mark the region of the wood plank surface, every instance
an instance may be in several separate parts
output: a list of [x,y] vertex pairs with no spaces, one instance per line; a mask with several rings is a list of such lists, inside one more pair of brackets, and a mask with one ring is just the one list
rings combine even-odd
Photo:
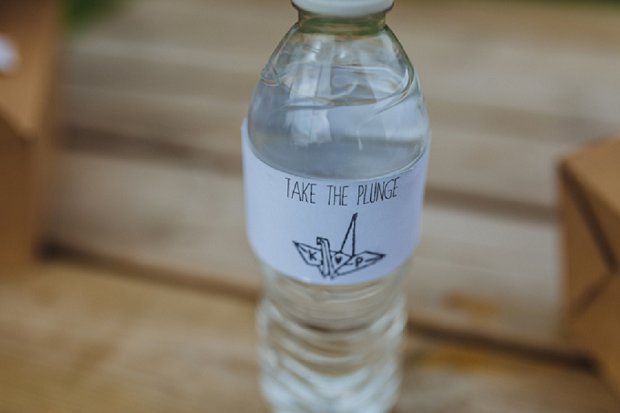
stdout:
[[[255,354],[254,306],[251,301],[213,294],[203,289],[182,288],[69,262],[57,261],[17,273],[5,274],[0,279],[0,411],[8,413],[140,412],[267,412],[259,394]],[[620,411],[620,404],[596,378],[577,367],[556,362],[535,361],[505,352],[477,349],[416,335],[408,339],[403,393],[395,412],[441,413],[458,411],[464,413],[511,412],[552,413],[610,413]]]
[[[245,239],[242,183],[237,176],[212,172],[208,169],[153,160],[116,158],[78,151],[66,151],[60,161],[62,175],[56,192],[55,211],[51,221],[50,235],[59,243],[74,250],[105,257],[109,260],[162,271],[177,277],[179,272],[193,283],[236,289],[247,295],[255,295],[260,285],[260,271]],[[558,273],[553,259],[556,236],[552,224],[482,211],[462,211],[446,205],[429,203],[424,212],[424,235],[415,257],[409,280],[411,318],[422,324],[435,324],[449,330],[463,332],[469,330],[480,335],[563,352],[571,352],[569,345],[562,340],[559,330],[560,289],[557,279],[548,275]]]
[[[620,42],[600,41],[604,35],[620,40],[620,10],[611,8],[555,7],[531,4],[480,2],[469,3],[447,2],[427,3],[402,1],[390,16],[390,21],[420,71],[431,111],[435,140],[429,177],[429,186],[486,197],[505,199],[552,208],[553,202],[554,165],[558,157],[585,140],[620,129],[617,111],[620,106]],[[167,131],[157,129],[157,125],[174,125],[185,129],[183,135],[193,132],[193,142],[205,142],[208,129],[197,125],[221,125],[212,140],[234,140],[262,66],[273,48],[295,18],[292,9],[272,0],[256,5],[240,0],[219,4],[188,2],[177,3],[133,1],[119,13],[74,41],[70,49],[67,79],[70,110],[66,111],[69,124],[88,125],[120,135],[133,135],[162,137]],[[125,117],[137,105],[147,105],[142,116],[159,121],[131,123]],[[579,40],[568,34],[577,23],[588,28]],[[101,102],[116,93],[116,108]],[[167,139],[179,142],[177,134],[167,133]],[[228,116],[218,118],[225,107]]]
[[[555,164],[559,157],[593,138],[620,129],[620,41],[620,9],[609,6],[550,5],[531,2],[453,1],[428,2],[399,0],[388,21],[405,46],[422,77],[434,129],[423,237],[410,278],[410,314],[415,324],[573,355],[576,351],[560,334],[561,290],[554,213]],[[56,193],[48,227],[52,242],[71,251],[143,268],[162,277],[232,290],[254,296],[261,283],[256,264],[246,244],[243,227],[239,125],[264,62],[295,17],[294,9],[279,1],[131,0],[89,29],[74,36],[67,47],[63,84],[65,133]]]

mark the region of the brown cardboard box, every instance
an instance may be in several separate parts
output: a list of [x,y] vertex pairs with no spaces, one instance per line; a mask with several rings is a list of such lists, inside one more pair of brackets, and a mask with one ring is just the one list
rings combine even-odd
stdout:
[[571,335],[599,361],[601,370],[620,394],[620,163],[620,139],[611,139],[598,142],[567,158],[562,162],[560,171],[561,189],[561,214],[563,230],[567,304],[567,325]]
[[7,264],[23,263],[33,258],[40,232],[40,222],[46,182],[49,177],[49,162],[54,119],[54,105],[52,99],[56,69],[56,48],[60,26],[59,2],[52,0],[2,0],[0,4],[0,34],[9,38],[17,47],[20,63],[13,72],[6,75],[0,74],[0,276]]

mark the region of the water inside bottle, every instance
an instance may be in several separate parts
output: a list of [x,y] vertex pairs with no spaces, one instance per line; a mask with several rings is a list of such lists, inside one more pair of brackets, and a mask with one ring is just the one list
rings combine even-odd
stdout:
[[[383,177],[407,169],[420,160],[429,143],[428,119],[417,78],[411,66],[391,32],[384,31],[368,39],[345,39],[296,33],[294,28],[285,39],[262,74],[249,112],[249,133],[252,149],[258,158],[272,167],[296,176],[335,180],[359,180]],[[264,292],[257,316],[262,389],[274,412],[345,413],[384,413],[394,405],[400,385],[402,333],[406,320],[404,283],[408,265],[403,265],[395,272],[372,282],[343,286],[310,285],[275,270],[267,263],[262,263],[264,276]]]

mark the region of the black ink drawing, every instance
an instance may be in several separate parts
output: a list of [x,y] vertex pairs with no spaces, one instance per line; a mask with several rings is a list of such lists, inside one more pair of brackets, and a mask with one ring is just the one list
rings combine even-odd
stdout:
[[370,266],[376,263],[385,257],[385,254],[366,251],[360,253],[356,253],[356,223],[358,215],[356,212],[352,217],[344,239],[339,250],[331,250],[329,239],[321,237],[316,237],[316,243],[317,247],[294,241],[293,242],[302,258],[307,265],[318,267],[321,274],[324,278],[334,279],[340,276],[346,275]]

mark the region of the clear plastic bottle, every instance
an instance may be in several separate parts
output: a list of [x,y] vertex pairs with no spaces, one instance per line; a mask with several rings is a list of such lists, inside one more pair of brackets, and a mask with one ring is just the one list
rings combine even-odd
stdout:
[[[264,292],[257,316],[262,391],[275,412],[368,413],[387,412],[396,403],[401,379],[401,346],[406,317],[405,277],[409,260],[405,258],[380,271],[377,264],[397,255],[389,253],[389,242],[371,246],[368,234],[380,231],[378,226],[363,232],[371,216],[375,225],[397,225],[388,217],[400,213],[399,221],[417,228],[430,136],[428,119],[417,75],[397,39],[384,22],[392,1],[380,0],[294,0],[300,18],[281,41],[262,73],[248,114],[244,153],[249,237],[264,270]],[[272,257],[259,251],[275,236],[297,225],[291,221],[306,223],[317,239],[293,240]],[[280,262],[289,253],[315,273],[318,281],[304,277]],[[417,187],[402,187],[410,180],[391,178],[417,170]],[[418,203],[413,208],[383,210],[397,200]],[[352,215],[346,222],[330,221],[331,212]],[[393,239],[394,245],[412,244],[407,251],[412,251],[416,236],[403,240]],[[342,238],[322,237],[331,228],[343,237],[341,249],[336,251]],[[348,273],[336,262],[342,257],[350,260]],[[247,162],[256,162],[267,171],[261,176]],[[324,200],[328,206],[317,215],[313,209]],[[337,187],[350,192],[346,198],[338,197]],[[271,200],[280,192],[283,200]],[[365,274],[359,282],[357,274]]]

